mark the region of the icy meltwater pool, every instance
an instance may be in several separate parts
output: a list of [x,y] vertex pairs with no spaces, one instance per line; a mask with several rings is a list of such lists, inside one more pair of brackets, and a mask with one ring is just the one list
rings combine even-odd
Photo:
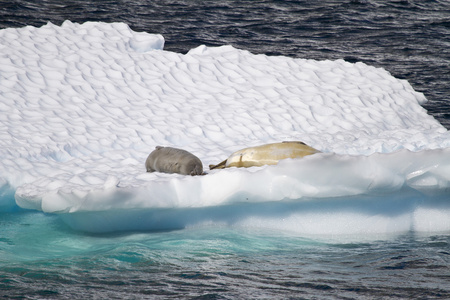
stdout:
[[[360,63],[298,59],[253,54],[230,46],[212,47],[199,46],[185,54],[163,51],[164,39],[161,35],[133,31],[123,23],[73,23],[66,21],[60,26],[52,25],[0,30],[0,207],[4,212],[22,208],[57,214],[74,229],[92,232],[171,229],[211,225],[223,225],[278,229],[309,234],[388,233],[409,231],[432,232],[450,231],[450,133],[422,108],[427,98],[414,90],[407,81],[394,78],[387,71]],[[203,176],[192,177],[175,174],[145,173],[145,158],[158,145],[185,149],[199,157],[205,166],[219,163],[235,151],[247,147],[281,141],[301,141],[323,152],[300,159],[281,161],[278,165],[257,168],[214,170]]]

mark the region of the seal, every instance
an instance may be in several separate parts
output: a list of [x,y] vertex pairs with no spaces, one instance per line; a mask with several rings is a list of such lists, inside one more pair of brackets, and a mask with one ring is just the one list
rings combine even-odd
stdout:
[[280,160],[288,158],[299,158],[321,152],[299,141],[284,141],[286,142],[268,144],[242,149],[231,154],[227,159],[216,165],[209,165],[210,170],[234,167],[247,167],[269,165],[276,165]]
[[187,151],[180,149],[168,147],[157,146],[149,155],[145,163],[146,168],[147,172],[179,173],[185,175],[203,175],[203,167],[202,163],[198,157]]

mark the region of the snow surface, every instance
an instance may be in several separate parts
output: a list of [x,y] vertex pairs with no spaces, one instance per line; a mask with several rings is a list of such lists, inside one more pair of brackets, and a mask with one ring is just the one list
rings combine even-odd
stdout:
[[[181,228],[206,224],[218,224],[267,227],[312,234],[383,233],[408,231],[450,231],[450,133],[421,107],[427,98],[414,90],[407,81],[394,78],[386,70],[359,63],[324,61],[257,55],[228,46],[214,47],[199,46],[184,55],[163,50],[164,38],[160,35],[132,31],[126,24],[89,22],[80,25],[66,20],[61,26],[52,25],[0,30],[0,209],[7,210],[17,206],[57,214],[73,228],[96,232],[120,230]],[[323,152],[297,160],[284,160],[277,165],[258,168],[214,170],[203,176],[192,177],[175,174],[146,173],[144,164],[147,156],[158,145],[182,148],[198,156],[205,166],[219,163],[235,151],[247,147],[286,140],[303,142]]]

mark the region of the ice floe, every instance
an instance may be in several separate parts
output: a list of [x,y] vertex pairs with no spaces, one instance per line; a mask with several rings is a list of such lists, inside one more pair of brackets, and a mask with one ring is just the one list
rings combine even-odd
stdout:
[[[316,232],[307,228],[313,218],[308,213],[312,203],[322,203],[323,218],[334,204],[346,199],[360,205],[353,197],[369,198],[371,203],[403,198],[413,192],[416,204],[402,209],[401,231],[414,225],[417,230],[450,230],[450,202],[443,200],[450,197],[450,134],[420,105],[427,101],[423,94],[415,91],[407,81],[396,79],[383,69],[342,60],[322,61],[275,56],[257,55],[228,46],[216,47],[199,46],[185,54],[163,51],[164,39],[161,35],[132,31],[126,24],[91,22],[78,24],[67,21],[60,26],[50,24],[40,27],[7,28],[0,32],[0,210],[16,206],[58,214],[75,228],[90,231],[180,228],[206,222],[226,222],[235,224],[264,223],[276,228],[286,226],[292,230]],[[284,160],[277,165],[257,168],[214,170],[203,176],[193,177],[176,174],[145,173],[145,159],[156,146],[170,146],[187,150],[200,158],[204,166],[219,163],[235,151],[247,147],[282,141],[301,141],[323,152],[297,160]],[[384,215],[376,231],[387,231],[384,216],[392,223],[398,222]],[[358,226],[363,227],[366,214],[359,214]],[[441,204],[429,207],[429,195]],[[341,227],[331,226],[317,232],[329,232]],[[342,209],[347,214],[356,213],[343,204]],[[280,212],[264,217],[272,207]],[[371,217],[381,216],[369,209]]]

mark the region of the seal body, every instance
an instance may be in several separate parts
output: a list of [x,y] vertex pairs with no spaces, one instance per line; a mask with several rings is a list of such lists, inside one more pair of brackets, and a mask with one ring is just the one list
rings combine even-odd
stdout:
[[269,165],[276,165],[280,160],[288,158],[299,158],[321,152],[301,142],[293,141],[291,142],[273,143],[254,147],[246,148],[232,153],[228,159],[216,165],[209,165],[210,169],[219,169],[231,167],[247,167]]
[[179,173],[185,175],[203,175],[203,167],[202,163],[198,157],[187,151],[180,149],[168,147],[157,146],[154,151],[151,152],[147,159],[145,164],[147,172]]

